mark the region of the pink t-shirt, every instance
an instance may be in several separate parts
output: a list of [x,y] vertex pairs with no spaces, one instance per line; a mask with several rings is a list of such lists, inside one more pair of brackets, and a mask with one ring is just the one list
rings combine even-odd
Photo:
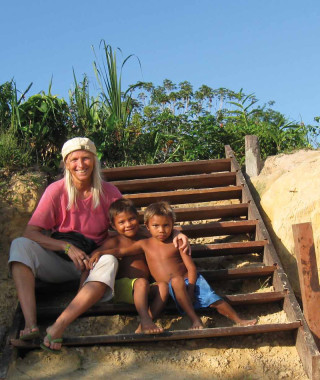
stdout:
[[99,245],[107,236],[110,223],[108,215],[109,206],[114,201],[122,197],[121,193],[116,187],[109,183],[102,181],[103,195],[105,196],[101,196],[100,205],[96,208],[92,210],[92,196],[82,200],[77,200],[77,207],[73,206],[71,210],[67,210],[68,200],[68,196],[64,184],[64,178],[49,185],[42,196],[37,207],[32,216],[28,224],[37,226],[47,230],[63,232],[68,232],[73,231],[78,232],[93,240]]

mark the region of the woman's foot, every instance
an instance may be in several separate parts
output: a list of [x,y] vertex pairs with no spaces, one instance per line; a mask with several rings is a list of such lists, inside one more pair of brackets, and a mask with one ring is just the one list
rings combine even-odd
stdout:
[[47,334],[44,339],[42,345],[41,343],[41,348],[48,351],[55,353],[59,353],[61,351],[62,341],[63,343],[62,335],[62,331],[60,331],[53,325],[49,327],[46,329]]
[[20,331],[20,335],[19,338],[24,341],[31,340],[39,337],[40,336],[39,329],[36,325],[32,325],[31,327],[25,327],[25,329]]

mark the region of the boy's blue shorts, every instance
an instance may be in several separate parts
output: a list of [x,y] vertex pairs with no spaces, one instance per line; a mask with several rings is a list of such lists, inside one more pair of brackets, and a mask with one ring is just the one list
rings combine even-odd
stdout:
[[[193,305],[195,310],[208,307],[214,303],[223,299],[217,295],[202,275],[198,274],[197,279],[195,286],[195,299]],[[185,314],[176,300],[174,292],[170,280],[169,287],[169,292],[174,301],[178,310],[181,314]],[[186,278],[185,281],[186,287],[189,283],[188,278]]]

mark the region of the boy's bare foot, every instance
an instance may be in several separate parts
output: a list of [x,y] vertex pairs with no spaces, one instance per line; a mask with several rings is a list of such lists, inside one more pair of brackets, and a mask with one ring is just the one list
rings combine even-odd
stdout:
[[204,327],[200,319],[195,321],[194,321],[192,325],[189,329],[190,330],[196,330],[203,329]]
[[151,321],[152,322],[147,323],[143,323],[141,322],[135,332],[135,333],[154,334],[159,334],[164,332],[163,328],[158,327],[156,324]]
[[252,326],[256,324],[257,323],[257,319],[254,319],[250,320],[242,320],[238,322],[237,321],[237,325],[244,326]]

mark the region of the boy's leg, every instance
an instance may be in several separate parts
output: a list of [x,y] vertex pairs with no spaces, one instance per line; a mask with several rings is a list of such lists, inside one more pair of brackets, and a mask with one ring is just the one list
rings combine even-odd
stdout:
[[156,326],[152,319],[151,314],[148,307],[148,298],[150,289],[150,285],[148,281],[144,278],[140,278],[135,281],[133,289],[134,289],[133,295],[134,299],[134,303],[141,320],[141,321],[135,333],[157,334],[162,333],[163,329]]
[[215,308],[216,308],[219,313],[227,317],[232,320],[238,324],[243,326],[248,325],[254,325],[258,322],[257,321],[256,319],[247,320],[240,317],[230,304],[223,300],[220,300],[210,305],[210,307]]
[[149,309],[149,313],[152,319],[154,320],[161,313],[164,308],[167,301],[168,300],[169,292],[168,284],[165,282],[159,282],[150,286],[149,300],[150,299],[151,300]]
[[180,306],[186,313],[189,317],[191,319],[192,323],[191,329],[203,329],[203,325],[200,318],[199,318],[197,314],[196,314],[189,296],[187,292],[187,291],[184,279],[182,276],[178,276],[171,279],[171,285],[174,291],[175,296],[176,300]]

